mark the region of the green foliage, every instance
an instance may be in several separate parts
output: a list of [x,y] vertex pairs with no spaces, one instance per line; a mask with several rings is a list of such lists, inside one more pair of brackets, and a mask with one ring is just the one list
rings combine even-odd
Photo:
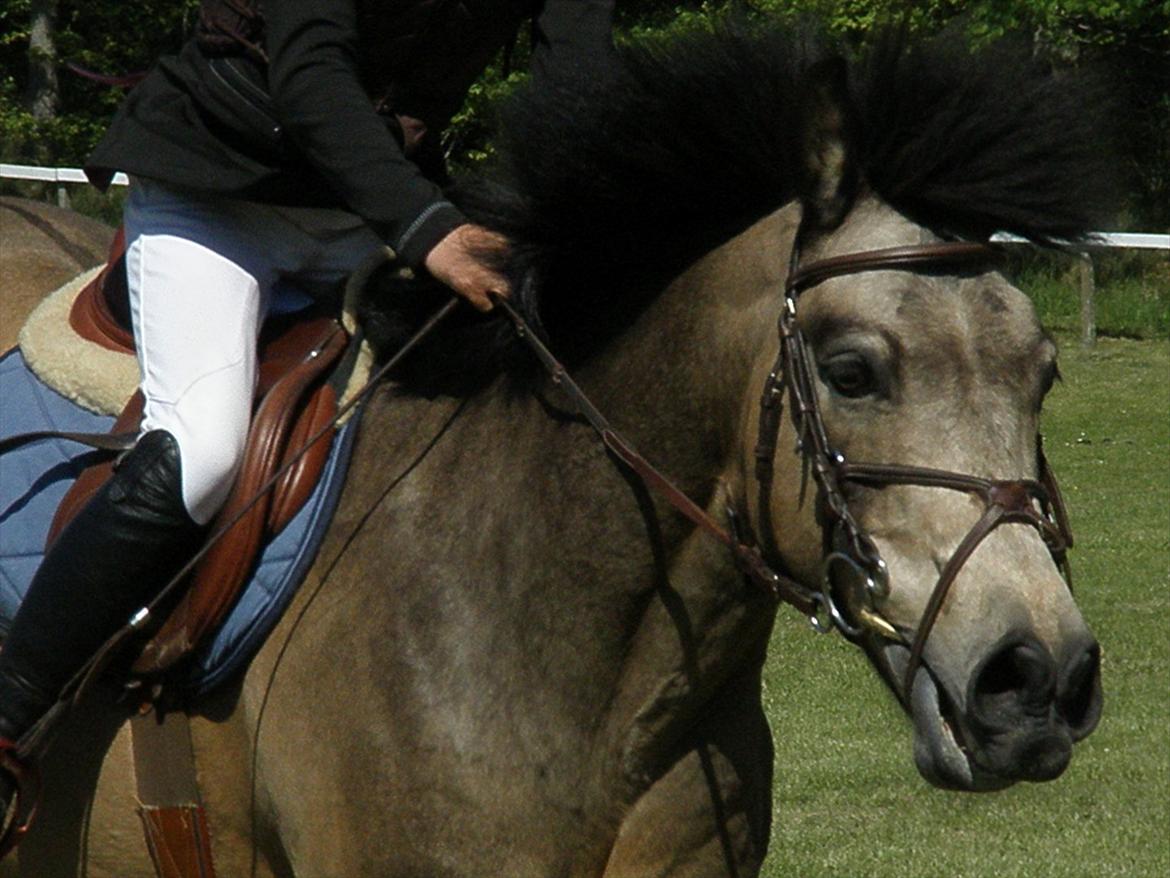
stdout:
[[[500,58],[493,63],[472,87],[462,108],[453,119],[444,137],[444,150],[454,174],[475,171],[494,154],[491,135],[499,107],[512,91],[525,80],[526,74]],[[526,59],[529,49],[525,45],[523,55]]]
[[[913,31],[932,32],[956,24],[975,44],[1006,34],[1019,34],[1033,41],[1037,54],[1058,66],[1100,62],[1112,70],[1124,111],[1118,133],[1132,178],[1129,228],[1170,229],[1170,0],[871,0],[623,0],[618,9],[619,38],[642,37],[705,24],[733,9],[756,15],[819,19],[831,31],[857,40],[882,22],[902,22]],[[62,69],[59,75],[61,106],[58,119],[38,123],[25,108],[30,0],[0,0],[0,160],[65,165],[81,164],[122,99],[122,90],[93,83]],[[177,50],[194,26],[198,0],[144,0],[131,4],[107,0],[59,0],[56,34],[59,60],[111,75],[146,70],[159,55]],[[455,169],[475,168],[491,154],[490,135],[497,105],[522,80],[529,48],[523,34],[509,66],[499,58],[477,83],[444,141]]]
[[903,24],[913,31],[926,31],[936,29],[959,13],[969,5],[961,0],[924,0],[920,2],[909,3],[898,0],[756,0],[751,4],[754,8],[767,13],[810,18],[823,22],[832,33],[860,36],[875,27],[893,23]]
[[[1109,251],[1094,254],[1092,262],[1095,286],[1094,298],[1097,330],[1099,335],[1143,339],[1170,339],[1170,262],[1162,251]],[[1025,258],[1013,281],[1032,298],[1045,326],[1052,330],[1079,332],[1081,323],[1080,306],[1080,267],[1071,256],[1033,254]]]
[[1128,43],[1136,33],[1165,39],[1170,36],[1170,3],[1165,0],[982,0],[683,0],[674,3],[657,0],[635,0],[626,4],[623,22],[657,29],[680,19],[709,18],[729,11],[740,10],[785,17],[806,17],[823,22],[832,33],[860,34],[883,23],[903,23],[913,31],[934,31],[959,19],[977,39],[990,39],[1012,33],[1035,34],[1056,44],[1105,46]]
[[91,82],[65,69],[66,61],[100,73],[116,75],[145,70],[163,53],[176,51],[193,26],[198,0],[144,0],[131,4],[102,0],[61,0],[58,5],[55,35],[59,65],[60,115],[47,123],[34,120],[24,107],[26,86],[30,12],[28,0],[0,0],[0,123],[0,156],[4,161],[72,165],[81,164],[106,127],[122,98],[122,90]]
[[1008,2],[1004,0],[983,0],[969,5],[972,28],[979,37],[992,38],[1021,31],[1034,33],[1051,44],[1072,49],[1087,46],[1108,46],[1128,43],[1136,33],[1170,38],[1170,3],[1145,0],[1032,0],[1028,3]]

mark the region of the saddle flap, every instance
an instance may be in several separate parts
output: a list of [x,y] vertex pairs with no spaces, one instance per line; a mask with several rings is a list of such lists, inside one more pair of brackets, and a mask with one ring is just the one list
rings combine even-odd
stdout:
[[136,674],[155,675],[166,671],[195,648],[220,623],[239,595],[266,537],[278,531],[272,524],[284,525],[307,499],[327,457],[331,434],[327,434],[271,489],[248,506],[285,460],[301,450],[292,437],[301,437],[301,444],[327,424],[336,412],[336,395],[323,378],[346,347],[347,337],[335,321],[324,317],[298,326],[293,332],[299,342],[282,337],[281,354],[298,345],[302,353],[295,366],[275,382],[263,398],[254,417],[240,473],[227,502],[214,522],[212,533],[238,518],[200,561],[182,598],[132,666]]
[[[327,380],[347,345],[348,335],[332,317],[318,317],[273,323],[266,331],[261,351],[256,407],[241,470],[225,507],[213,523],[213,532],[238,514],[263,484],[303,446],[306,440],[326,427],[337,411],[337,393]],[[327,433],[277,481],[201,561],[191,576],[191,585],[133,667],[136,673],[159,674],[191,652],[221,621],[234,603],[267,539],[280,532],[309,498],[328,458],[332,433]],[[47,538],[49,545],[113,472],[114,460],[105,460],[85,469],[60,502]],[[143,414],[143,395],[136,391],[113,426],[112,432],[137,431]]]

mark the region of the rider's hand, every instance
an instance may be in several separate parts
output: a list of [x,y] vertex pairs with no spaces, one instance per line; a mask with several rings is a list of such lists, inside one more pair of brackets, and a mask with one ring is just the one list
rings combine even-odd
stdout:
[[424,263],[430,274],[467,300],[480,311],[490,311],[493,306],[489,294],[493,293],[505,297],[511,293],[508,280],[493,267],[494,257],[502,257],[510,244],[505,236],[478,225],[466,224],[456,228],[434,246],[425,258]]

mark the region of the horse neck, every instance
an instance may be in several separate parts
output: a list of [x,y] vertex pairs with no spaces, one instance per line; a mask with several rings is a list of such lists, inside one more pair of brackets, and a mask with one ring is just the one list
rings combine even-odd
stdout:
[[[618,430],[625,431],[642,453],[717,518],[724,517],[722,483],[737,497],[745,493],[745,447],[752,441],[744,411],[756,406],[764,377],[776,351],[775,324],[795,223],[793,210],[774,213],[698,262],[666,289],[604,358],[581,374],[587,389]],[[625,601],[631,616],[619,627],[629,633],[603,733],[626,765],[655,764],[705,709],[706,702],[729,688],[750,700],[759,689],[749,683],[758,670],[770,632],[774,608],[771,597],[744,591],[730,554],[724,546],[660,503],[653,512],[642,502],[643,525],[626,519],[621,530],[635,536],[625,544],[628,568],[640,571],[624,585],[652,598]]]
[[[536,395],[517,394],[504,381],[462,406],[439,406],[427,400],[378,397],[370,406],[351,474],[335,539],[354,549],[337,566],[328,601],[318,601],[319,625],[305,626],[307,655],[341,642],[353,666],[397,671],[357,676],[352,688],[366,690],[366,702],[392,701],[403,715],[442,725],[429,711],[438,695],[490,726],[500,711],[479,712],[482,688],[463,684],[490,666],[492,703],[509,704],[507,715],[531,725],[525,739],[548,749],[547,763],[565,765],[566,794],[631,782],[626,769],[657,763],[695,712],[766,643],[772,608],[735,597],[736,575],[725,548],[666,508],[649,509],[583,426],[549,414],[566,402],[551,386]],[[773,330],[791,220],[774,215],[698,262],[643,311],[633,326],[575,376],[612,424],[702,503],[712,482],[735,466],[742,400],[759,395],[758,358],[775,354]],[[387,490],[387,461],[411,460],[424,440],[441,435],[395,491]],[[562,746],[595,754],[601,765],[584,760],[578,776]],[[355,519],[369,539],[350,541]]]
[[642,312],[626,332],[580,374],[582,384],[616,429],[626,434],[649,460],[672,476],[690,495],[703,500],[717,479],[740,479],[744,403],[754,404],[767,369],[760,364],[775,354],[775,321],[797,217],[795,210],[787,207],[763,219],[727,243],[705,255],[679,276]]

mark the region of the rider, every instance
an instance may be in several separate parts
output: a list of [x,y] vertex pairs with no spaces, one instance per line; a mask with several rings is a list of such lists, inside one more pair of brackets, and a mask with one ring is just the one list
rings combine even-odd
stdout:
[[[117,168],[132,175],[124,217],[128,282],[145,405],[139,441],[118,463],[115,473],[50,547],[0,652],[0,746],[9,748],[44,714],[82,664],[190,557],[224,500],[241,461],[251,410],[257,335],[276,283],[289,278],[304,288],[332,285],[386,244],[406,266],[425,270],[482,311],[491,309],[490,293],[507,295],[509,285],[492,263],[509,244],[502,236],[469,222],[443,195],[442,133],[475,79],[527,18],[533,18],[533,74],[538,77],[586,52],[610,51],[612,0],[204,0],[195,36],[177,56],[164,58],[128,96],[86,168],[91,181],[104,190]],[[13,796],[12,778],[0,769],[0,816]]]

